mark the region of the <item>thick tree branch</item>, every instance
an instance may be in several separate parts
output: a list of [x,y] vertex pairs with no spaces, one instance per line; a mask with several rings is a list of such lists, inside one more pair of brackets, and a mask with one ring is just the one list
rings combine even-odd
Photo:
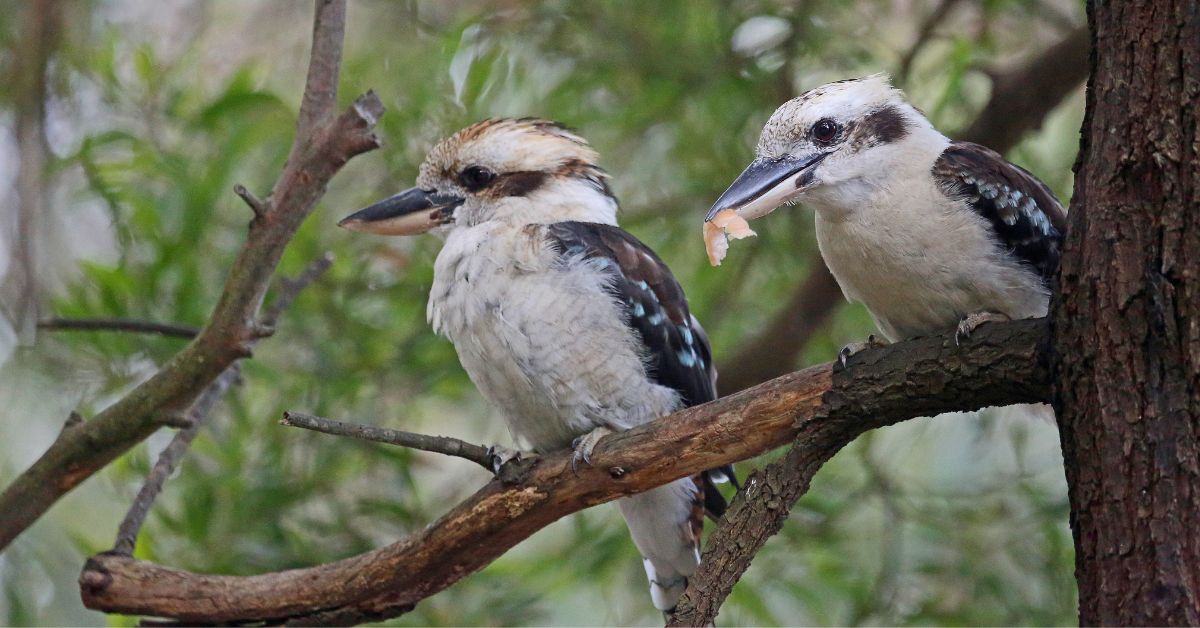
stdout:
[[[1033,129],[1084,80],[1087,70],[1087,28],[1080,27],[1020,67],[994,76],[992,97],[975,120],[959,135],[959,139],[979,143],[1003,154],[1011,149],[1025,133]],[[736,392],[791,371],[813,335],[843,301],[841,292],[818,252],[814,251],[802,267],[810,269],[807,277],[795,290],[785,306],[776,313],[759,334],[747,341],[739,352],[719,364],[721,394]]]
[[345,14],[344,0],[317,0],[312,56],[293,148],[282,173],[258,217],[251,224],[248,237],[233,265],[214,313],[200,334],[146,381],[92,419],[62,433],[43,456],[0,495],[0,550],[66,493],[163,425],[161,418],[184,411],[206,387],[238,359],[248,356],[254,343],[264,334],[258,322],[259,309],[271,278],[288,242],[324,193],[327,182],[350,158],[380,145],[372,130],[384,108],[373,92],[363,96],[338,117],[333,116]]
[[50,318],[39,322],[37,328],[48,331],[113,331],[155,334],[170,337],[190,339],[195,337],[199,333],[199,329],[191,326],[130,319],[74,319]]
[[[708,540],[700,568],[691,580],[668,626],[712,625],[720,606],[768,539],[781,529],[796,501],[807,491],[816,472],[843,447],[868,428],[859,431],[839,429],[820,420],[803,423],[785,457],[751,474],[721,520],[719,528]],[[863,366],[881,366],[884,361],[909,359],[905,354],[870,350],[852,357],[846,370],[835,372],[825,410],[831,416],[850,415],[873,427],[896,422],[897,410],[905,417],[938,414],[949,410],[940,405],[894,409],[889,400],[908,386],[924,387],[933,397],[946,393],[941,387],[984,386],[997,374],[996,365],[958,363],[961,382],[951,383],[944,372],[921,373],[905,365],[879,371]],[[1000,352],[1015,350],[1027,356],[1028,378],[1022,385],[1036,388],[1039,393],[1025,398],[1029,401],[1049,401],[1048,347],[1050,340],[1044,318],[1003,326],[1001,333],[984,341]],[[953,369],[961,354],[942,354],[947,369]],[[924,381],[895,381],[887,378],[902,368],[904,378],[918,378]],[[855,399],[845,391],[874,392]],[[913,404],[924,405],[924,399],[912,398]],[[990,404],[986,403],[959,410],[977,409]],[[824,443],[822,447],[813,447],[814,442]]]
[[351,423],[295,412],[285,412],[280,424],[286,426],[297,427],[332,435],[345,436],[375,442],[383,443],[462,458],[476,463],[492,472],[492,458],[488,448],[451,437],[427,435],[367,425]]
[[316,567],[245,577],[194,574],[110,553],[92,557],[80,577],[84,605],[97,610],[172,618],[188,622],[298,621],[339,624],[392,617],[478,570],[539,529],[567,514],[794,442],[814,472],[819,462],[865,431],[914,417],[995,405],[1044,401],[1049,397],[1044,350],[1050,333],[1044,319],[985,325],[959,348],[951,335],[919,339],[860,353],[842,370],[827,363],[779,378],[754,388],[600,440],[591,463],[572,474],[570,451],[518,463],[511,483],[494,480],[431,525],[385,548]]

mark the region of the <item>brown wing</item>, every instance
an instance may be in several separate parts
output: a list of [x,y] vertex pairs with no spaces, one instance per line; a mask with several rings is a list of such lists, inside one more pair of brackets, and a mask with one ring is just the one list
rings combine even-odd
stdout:
[[967,201],[973,209],[990,222],[1000,246],[1035,269],[1046,280],[1052,279],[1057,270],[1063,237],[1066,231],[1066,215],[1061,205],[1047,186],[1026,170],[1009,162],[997,153],[983,146],[967,142],[953,142],[933,165],[931,172],[943,192],[949,197]]
[[[627,323],[641,341],[647,356],[647,376],[657,383],[678,391],[685,408],[716,399],[715,380],[716,376],[707,335],[690,313],[684,292],[665,263],[648,247],[633,236],[617,227],[603,224],[569,221],[545,225],[546,232],[552,244],[565,261],[580,258],[599,262],[612,271],[613,279],[608,288],[611,295],[625,311]],[[725,500],[711,483],[728,480],[737,485],[732,467],[728,465],[707,473],[699,486],[707,512],[716,519],[725,511]]]

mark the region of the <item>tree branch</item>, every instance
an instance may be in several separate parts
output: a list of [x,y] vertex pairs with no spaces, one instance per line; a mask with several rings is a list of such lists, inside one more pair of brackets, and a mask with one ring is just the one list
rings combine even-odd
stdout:
[[[240,366],[236,362],[205,389],[184,415],[170,425],[181,428],[160,455],[119,527],[112,553],[132,556],[138,536],[150,509],[160,493],[166,480],[182,459],[191,443],[210,415],[213,407],[220,398],[240,377]],[[268,309],[262,324],[272,329],[281,314],[294,300],[299,293],[328,269],[332,262],[332,256],[327,253],[313,262],[295,279],[281,278],[279,294]],[[72,418],[78,418],[78,414],[73,413]],[[78,424],[81,418],[73,423]]]
[[151,507],[161,491],[166,480],[175,469],[193,440],[210,414],[213,407],[226,390],[238,379],[240,370],[236,364],[228,369],[203,392],[187,413],[187,426],[176,433],[172,440],[159,456],[119,528],[112,551],[117,554],[132,555],[138,535]]
[[199,329],[191,326],[130,319],[95,319],[91,318],[77,319],[50,318],[38,322],[38,328],[47,331],[116,331],[138,333],[158,334],[163,336],[189,339],[195,337],[199,333]]
[[[1087,72],[1087,29],[1080,27],[1058,42],[1018,68],[994,76],[992,96],[980,114],[960,135],[960,139],[983,144],[1002,154],[1012,149],[1025,133],[1033,129],[1083,81]],[[814,333],[823,325],[835,308],[843,302],[842,294],[819,253],[814,251],[803,267],[810,269],[808,276],[795,290],[785,306],[776,313],[758,335],[747,341],[738,353],[719,363],[721,394],[736,392],[791,371]]]
[[491,472],[493,459],[488,448],[450,437],[428,435],[346,422],[295,412],[285,412],[280,422],[281,425],[301,428],[333,435],[350,437],[369,441],[389,444],[462,458],[476,463]]
[[268,307],[261,317],[258,324],[260,328],[268,330],[272,332],[284,310],[288,308],[303,290],[322,275],[332,266],[333,260],[332,253],[327,252],[320,257],[314,260],[295,278],[284,277],[280,281],[274,301]]
[[[667,626],[712,625],[722,603],[740,579],[766,541],[780,530],[786,521],[795,502],[808,491],[814,476],[823,465],[860,433],[848,432],[825,434],[823,424],[813,421],[802,428],[784,457],[751,474],[720,521],[717,531],[709,537],[699,569],[689,580],[688,586]],[[1032,378],[1048,390],[1049,374],[1046,353],[1034,360]],[[1020,323],[1040,326],[1041,337],[1035,346],[1043,353],[1049,342],[1049,334],[1043,319]],[[889,412],[888,407],[880,407],[879,400],[867,398],[874,407],[862,407],[861,421],[879,412]],[[967,369],[963,376],[987,379],[993,374],[989,367]],[[942,382],[934,375],[928,384],[935,387]],[[861,373],[851,369],[846,372],[863,381]],[[811,446],[815,440],[826,445],[817,449]],[[905,377],[924,377],[909,370]],[[947,410],[931,410],[930,416]],[[885,388],[892,384],[877,379]],[[1040,401],[1048,401],[1048,393]],[[839,384],[836,374],[833,384]]]
[[298,133],[282,173],[260,215],[251,224],[248,237],[233,265],[212,316],[200,334],[151,377],[91,420],[62,433],[43,456],[0,495],[0,550],[71,489],[162,426],[162,417],[174,415],[191,405],[198,395],[234,362],[249,355],[251,347],[264,334],[256,323],[261,302],[286,246],[322,195],[329,180],[350,158],[380,145],[372,130],[384,109],[378,97],[369,91],[338,117],[332,117],[344,26],[345,0],[318,0],[314,22],[313,52],[298,123]]
[[[725,464],[745,459],[793,441],[812,472],[838,449],[865,431],[914,417],[998,405],[1044,401],[1050,396],[1045,351],[1050,335],[1044,319],[981,326],[962,347],[956,347],[953,334],[904,342],[856,354],[844,370],[827,363],[781,377],[755,388],[601,439],[593,453],[591,464],[571,473],[571,452],[565,451],[530,461],[519,461],[511,482],[494,480],[435,522],[390,546],[316,567],[244,577],[195,574],[109,553],[90,558],[80,578],[84,605],[95,610],[173,618],[186,622],[300,621],[339,624],[393,617],[481,568],[536,531],[567,514]],[[782,523],[782,511],[771,515]]]

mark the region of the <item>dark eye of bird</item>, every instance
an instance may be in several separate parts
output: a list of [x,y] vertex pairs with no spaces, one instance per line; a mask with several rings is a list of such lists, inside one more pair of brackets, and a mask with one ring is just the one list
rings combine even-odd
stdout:
[[839,130],[837,123],[830,119],[825,118],[816,122],[811,129],[811,134],[814,140],[819,143],[826,144],[832,142],[835,138]]
[[496,178],[496,174],[489,169],[481,166],[469,166],[460,173],[459,178],[462,185],[469,190],[474,191],[484,188],[488,185]]

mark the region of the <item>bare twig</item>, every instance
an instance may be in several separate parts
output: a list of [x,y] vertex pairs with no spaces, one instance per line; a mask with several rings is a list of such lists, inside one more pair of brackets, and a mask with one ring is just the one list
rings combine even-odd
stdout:
[[[510,482],[494,480],[428,527],[389,546],[354,557],[315,567],[244,577],[193,574],[114,554],[100,554],[89,560],[80,579],[84,604],[92,609],[208,623],[314,621],[332,624],[393,617],[476,571],[536,531],[569,513],[759,454],[789,442],[796,442],[790,457],[807,460],[811,471],[846,443],[865,431],[914,417],[994,405],[1043,401],[1050,396],[1044,348],[1050,337],[1045,319],[984,325],[961,347],[956,347],[952,334],[903,342],[854,355],[844,370],[827,363],[779,378],[762,386],[603,438],[593,452],[592,463],[571,474],[571,452],[564,451],[527,462]],[[787,502],[769,514],[771,520],[786,518]]]
[[48,331],[114,331],[155,334],[170,337],[189,339],[195,337],[200,329],[191,326],[130,319],[99,319],[95,318],[77,319],[51,318],[39,322],[37,328]]
[[243,185],[239,183],[234,186],[233,191],[238,196],[251,208],[256,218],[260,218],[266,213],[266,204]]
[[316,0],[312,45],[305,90],[297,123],[296,141],[293,146],[293,153],[303,148],[303,143],[317,135],[319,127],[332,117],[336,106],[338,80],[340,69],[345,26],[346,4],[344,0]]
[[228,369],[204,391],[188,411],[186,417],[188,423],[186,427],[178,431],[168,445],[160,454],[119,528],[112,552],[124,555],[132,555],[138,535],[152,505],[162,490],[165,481],[174,470],[210,414],[213,407],[226,390],[238,379],[239,368],[236,364]]
[[340,436],[346,436],[358,439],[389,444],[462,458],[476,463],[492,472],[492,457],[489,452],[488,448],[451,437],[427,435],[335,420],[297,412],[285,412],[279,424]]
[[333,253],[327,252],[320,257],[311,262],[296,278],[281,278],[275,298],[260,319],[260,324],[265,326],[274,327],[283,311],[289,307],[301,291],[325,273],[333,265]]
[[248,237],[231,268],[219,301],[208,323],[194,339],[147,380],[87,422],[63,432],[50,448],[0,495],[0,550],[66,493],[160,427],[164,418],[191,405],[200,393],[236,361],[248,356],[254,343],[264,334],[257,322],[261,302],[287,244],[323,194],[329,181],[349,159],[380,145],[373,129],[384,108],[379,98],[369,91],[339,116],[333,116],[344,27],[345,0],[318,0],[314,21],[314,43],[295,141],[282,173],[264,204],[262,218],[252,221]]
[[[219,399],[240,377],[240,366],[234,363],[205,389],[188,410],[182,413],[169,413],[164,423],[180,429],[160,455],[135,499],[119,528],[112,552],[116,554],[132,555],[138,535],[152,505],[162,490],[165,481],[178,465]],[[267,310],[263,320],[272,328],[279,317],[302,290],[313,282],[332,265],[332,256],[328,253],[313,261],[297,278],[281,278],[279,294]]]

